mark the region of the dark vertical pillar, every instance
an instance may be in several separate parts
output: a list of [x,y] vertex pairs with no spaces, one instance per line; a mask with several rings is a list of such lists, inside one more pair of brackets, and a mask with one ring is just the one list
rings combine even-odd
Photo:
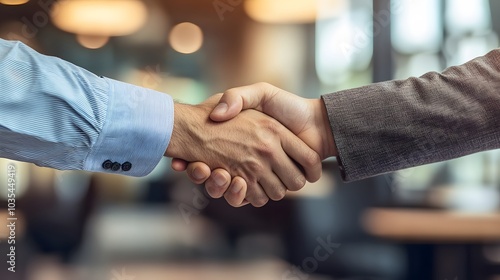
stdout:
[[447,1],[441,1],[440,9],[440,13],[439,26],[441,28],[442,34],[442,41],[439,52],[438,53],[440,59],[440,63],[441,69],[445,69],[447,65],[446,57],[444,48],[448,35],[445,24],[446,11],[447,7]]
[[391,0],[373,0],[373,55],[373,82],[379,82],[393,79],[393,75],[394,71],[391,38]]

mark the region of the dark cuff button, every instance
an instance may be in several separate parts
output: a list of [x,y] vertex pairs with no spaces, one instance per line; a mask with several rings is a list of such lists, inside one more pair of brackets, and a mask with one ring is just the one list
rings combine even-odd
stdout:
[[112,165],[111,170],[113,171],[117,171],[121,168],[121,164],[117,162],[114,162]]
[[124,162],[121,167],[123,171],[126,171],[124,172],[131,170],[132,166],[133,165],[129,162]]
[[113,165],[113,162],[111,160],[107,160],[103,162],[102,167],[106,170],[111,169]]

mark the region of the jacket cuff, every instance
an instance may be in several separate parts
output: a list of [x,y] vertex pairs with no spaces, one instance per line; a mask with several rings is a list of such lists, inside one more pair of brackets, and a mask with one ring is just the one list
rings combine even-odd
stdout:
[[324,105],[329,119],[331,130],[333,134],[333,137],[337,147],[337,154],[336,158],[338,165],[341,177],[345,181],[349,181],[344,164],[343,157],[343,151],[339,147],[339,143],[341,148],[344,141],[341,135],[339,135],[340,132],[335,125],[336,121],[333,120],[335,115],[333,111],[332,111],[334,99],[331,93],[330,95],[325,95],[321,96]]

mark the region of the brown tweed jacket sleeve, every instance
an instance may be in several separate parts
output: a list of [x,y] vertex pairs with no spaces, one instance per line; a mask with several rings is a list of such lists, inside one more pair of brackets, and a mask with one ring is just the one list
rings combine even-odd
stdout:
[[431,72],[417,78],[413,77],[405,80],[384,82],[338,92],[322,96],[326,107],[338,152],[338,158],[343,179],[348,181],[361,179],[379,174],[434,162],[447,160],[482,151],[500,148],[500,48],[460,66],[450,67],[441,73]]

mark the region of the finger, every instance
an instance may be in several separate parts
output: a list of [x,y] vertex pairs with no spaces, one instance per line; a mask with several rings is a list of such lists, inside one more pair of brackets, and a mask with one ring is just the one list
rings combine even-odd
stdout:
[[204,163],[200,162],[196,162],[192,163],[188,163],[186,171],[187,173],[189,178],[193,183],[197,184],[201,184],[205,182],[210,176],[211,175],[211,171],[209,167]]
[[[282,128],[282,132],[280,132],[281,138],[281,144],[285,153],[303,168],[307,181],[312,182],[316,182],[321,177],[322,169],[321,159],[320,156],[300,139],[286,128]],[[274,170],[280,178],[286,178],[287,168],[288,170],[297,171],[288,165],[280,164],[274,164]],[[288,180],[285,179],[284,183],[288,186],[298,186],[303,181],[302,185],[299,189],[306,183],[295,171],[292,176],[287,176],[294,181],[288,184]],[[289,189],[293,191],[298,189]]]
[[271,175],[273,176],[262,176],[259,180],[260,185],[261,185],[265,192],[268,198],[269,198],[274,201],[278,201],[284,198],[286,194],[287,189],[286,187],[282,182],[276,175],[276,174]]
[[261,207],[265,205],[269,200],[269,198],[263,188],[259,183],[251,183],[247,182],[247,191],[246,200],[255,207]]
[[247,201],[246,198],[245,198],[240,206],[237,207],[242,207],[250,204],[251,203]]
[[231,177],[229,173],[225,170],[223,169],[215,169],[209,179],[206,181],[205,186],[208,193],[212,198],[221,198],[227,190],[231,183]]
[[210,116],[213,121],[226,121],[233,118],[237,115],[244,109],[256,109],[261,111],[262,105],[266,103],[276,92],[274,87],[268,84],[262,83],[230,89],[225,92],[219,101],[219,104],[215,107]]
[[172,161],[171,166],[173,170],[180,172],[185,171],[187,167],[188,164],[189,163],[181,159],[173,158]]
[[[301,169],[297,165],[297,161],[294,161],[293,157],[287,154],[287,151],[283,145],[275,150],[275,155],[272,159],[272,167],[273,171],[279,178],[286,188],[291,191],[297,191],[301,189],[305,185],[306,181],[306,177]],[[279,129],[280,141],[294,141],[290,139],[294,138],[299,139],[295,135],[285,128]],[[299,149],[310,149],[307,145],[303,144],[304,146],[296,144],[291,148]],[[290,151],[291,154],[299,152],[296,151]],[[287,146],[286,148],[290,148]]]
[[245,199],[247,191],[247,186],[246,181],[242,178],[238,176],[233,178],[230,186],[226,192],[225,191],[224,197],[229,204],[234,207],[241,207],[248,204],[248,203]]

